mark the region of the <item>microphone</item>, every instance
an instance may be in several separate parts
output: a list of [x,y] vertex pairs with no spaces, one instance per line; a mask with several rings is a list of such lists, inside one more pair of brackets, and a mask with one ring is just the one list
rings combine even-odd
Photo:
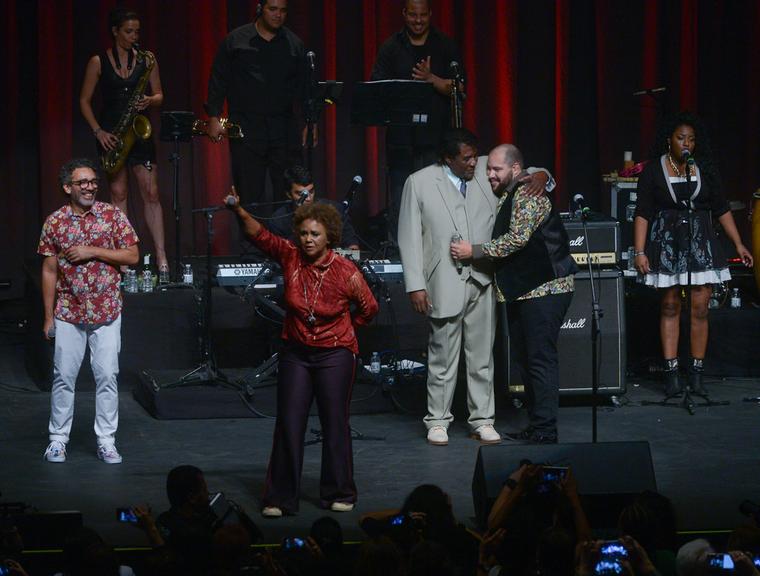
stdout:
[[296,206],[302,206],[308,197],[311,191],[305,188],[300,190],[300,193],[298,198],[296,202]]
[[228,195],[225,199],[224,204],[229,207],[233,207],[237,205],[238,203],[235,197],[231,195]]
[[315,60],[316,54],[312,51],[308,51],[306,55],[309,65],[309,66],[312,71],[315,70]]
[[667,87],[662,86],[660,87],[652,88],[639,90],[632,93],[633,96],[637,96],[650,95],[667,91]]
[[356,175],[352,180],[351,184],[347,193],[342,203],[344,213],[348,211],[356,193],[358,189],[364,181],[360,175]]
[[452,60],[450,63],[450,69],[451,69],[453,73],[455,78],[458,78],[460,74],[459,65],[458,61]]
[[695,165],[695,161],[692,155],[688,149],[684,149],[681,155],[681,159],[689,166]]
[[588,206],[583,195],[581,194],[577,194],[573,197],[573,201],[581,212],[581,217],[585,218],[591,213],[591,209]]
[[[456,233],[452,234],[450,242],[454,244],[458,244],[462,239],[462,235],[458,232],[454,232]],[[460,259],[455,259],[455,266],[458,273],[461,274],[463,269],[463,265]]]

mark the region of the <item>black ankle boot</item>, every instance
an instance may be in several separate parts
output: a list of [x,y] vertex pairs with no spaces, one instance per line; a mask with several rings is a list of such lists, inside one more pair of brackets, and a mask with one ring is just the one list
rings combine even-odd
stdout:
[[682,387],[679,378],[679,365],[678,358],[673,359],[666,359],[665,362],[664,379],[665,393],[667,397],[672,397],[682,393]]
[[692,358],[692,361],[689,367],[688,382],[692,394],[707,398],[708,394],[707,390],[703,384],[703,359]]

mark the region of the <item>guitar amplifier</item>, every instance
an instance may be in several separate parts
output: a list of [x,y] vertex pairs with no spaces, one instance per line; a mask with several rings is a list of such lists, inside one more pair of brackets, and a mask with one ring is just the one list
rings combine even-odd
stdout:
[[[621,272],[616,270],[595,270],[594,275],[595,286],[604,315],[600,320],[599,351],[599,393],[605,395],[617,395],[625,393],[626,342],[624,296],[624,284]],[[591,366],[591,294],[588,273],[583,271],[575,275],[575,293],[560,330],[558,343],[561,395],[589,395],[592,389]],[[501,360],[497,369],[504,369],[508,377],[508,389],[511,394],[521,394],[524,390],[520,370],[510,351]]]
[[[619,225],[616,220],[603,216],[599,216],[587,221],[588,243],[593,265],[605,268],[616,267],[620,261],[620,240]],[[579,218],[562,219],[564,226],[568,234],[571,254],[579,266],[585,266],[587,257],[586,250],[586,238],[584,234],[583,223]]]

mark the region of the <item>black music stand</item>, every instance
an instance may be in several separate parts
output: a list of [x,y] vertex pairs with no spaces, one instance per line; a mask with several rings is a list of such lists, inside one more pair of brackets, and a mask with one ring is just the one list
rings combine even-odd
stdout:
[[434,92],[431,84],[426,82],[413,80],[381,80],[355,83],[351,111],[351,123],[366,126],[402,126],[411,127],[428,123],[431,111]]
[[190,142],[192,138],[192,131],[195,115],[188,111],[166,111],[161,113],[161,129],[160,140],[175,143],[170,159],[173,167],[173,208],[175,220],[175,281],[179,282],[182,277],[181,252],[181,206],[179,194],[179,164],[180,160],[179,147],[179,142]]
[[[385,127],[410,127],[426,125],[429,121],[433,103],[434,89],[431,83],[414,80],[381,80],[355,83],[352,102],[350,121],[354,125]],[[386,225],[388,240],[386,247],[395,247],[394,231],[392,231],[390,218],[397,219],[398,215],[389,213],[396,211],[391,196],[391,181],[386,158]]]

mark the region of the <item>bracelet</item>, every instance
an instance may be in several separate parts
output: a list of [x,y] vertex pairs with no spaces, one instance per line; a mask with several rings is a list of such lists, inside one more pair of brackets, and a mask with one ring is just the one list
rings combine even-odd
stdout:
[[99,127],[93,130],[93,134],[97,137],[97,135],[103,130]]
[[637,251],[635,252],[634,253],[634,257],[643,256],[645,255],[645,252],[643,251]]

